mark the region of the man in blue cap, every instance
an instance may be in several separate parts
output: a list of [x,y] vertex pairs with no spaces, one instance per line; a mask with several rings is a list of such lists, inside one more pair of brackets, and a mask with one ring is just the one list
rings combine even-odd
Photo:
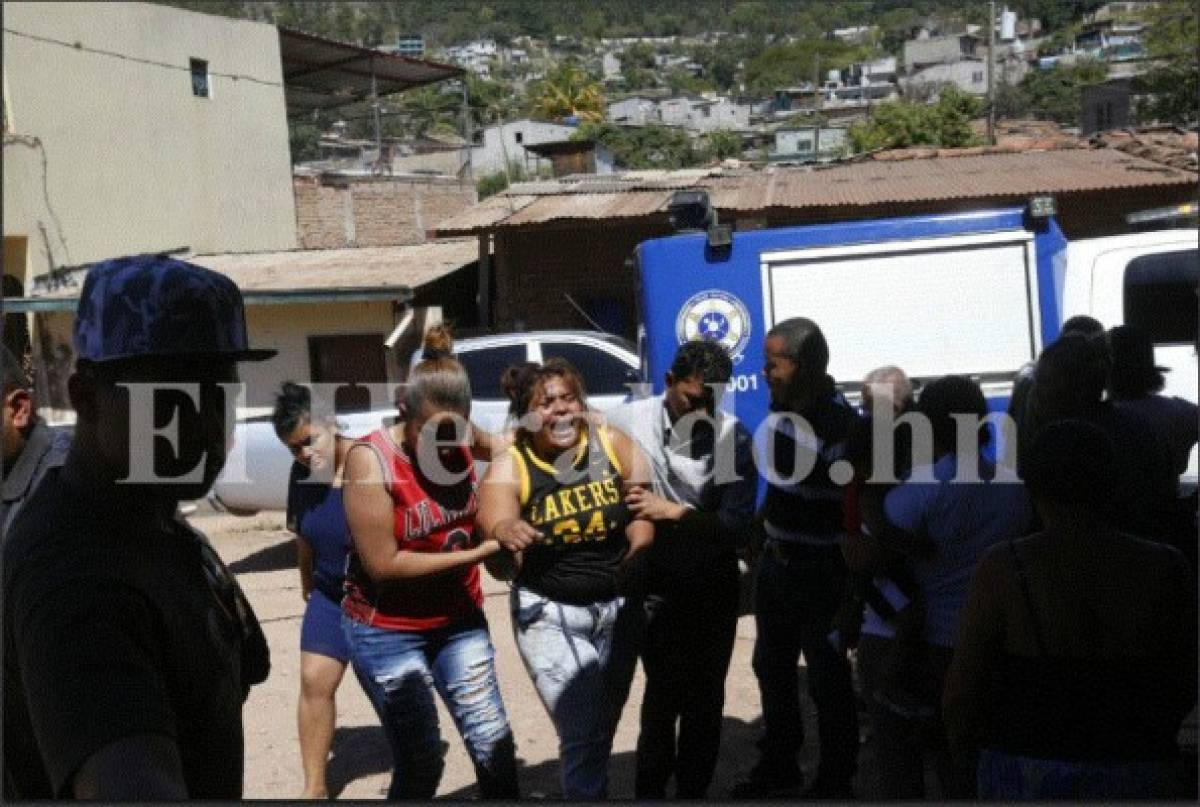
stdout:
[[3,581],[5,796],[20,798],[84,798],[120,801],[181,798],[233,799],[241,796],[243,765],[242,704],[250,686],[265,679],[269,665],[266,641],[241,589],[206,540],[178,516],[178,502],[203,496],[224,464],[230,431],[225,389],[238,381],[237,361],[268,359],[274,352],[248,350],[241,294],[228,278],[203,268],[161,256],[138,256],[95,264],[84,282],[74,330],[77,363],[68,391],[77,415],[74,443],[63,466],[51,469],[17,517],[4,546]]

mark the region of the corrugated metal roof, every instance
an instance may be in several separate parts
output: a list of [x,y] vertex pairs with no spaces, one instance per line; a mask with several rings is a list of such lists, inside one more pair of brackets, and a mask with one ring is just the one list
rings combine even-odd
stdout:
[[[403,246],[203,255],[186,258],[189,262],[204,266],[227,276],[238,285],[249,305],[292,301],[380,299],[408,299],[414,289],[438,279],[478,259],[478,243],[473,237]],[[75,308],[86,268],[71,277],[74,282],[46,291],[35,290],[26,297],[5,299],[5,309],[14,312],[40,310],[71,310]]]
[[651,214],[664,209],[669,195],[658,191],[637,191],[625,193],[595,193],[540,197],[532,204],[501,222],[501,226],[512,227],[564,219],[607,219],[637,217]]
[[1159,186],[1195,186],[1198,174],[1108,148],[1074,148],[1049,151],[998,152],[933,150],[905,159],[866,160],[818,168],[773,168],[756,172],[691,169],[684,171],[638,171],[591,180],[527,183],[486,201],[439,224],[441,234],[458,234],[565,219],[604,219],[646,215],[664,210],[673,190],[692,187],[708,189],[715,207],[725,211],[754,212],[774,208],[849,207],[974,198],[1029,196]]
[[962,156],[892,162],[863,162],[807,172],[781,172],[776,181],[770,207],[852,206],[899,202],[1074,192],[1195,183],[1196,175],[1109,149],[1052,151]]
[[440,235],[455,235],[476,232],[491,228],[537,200],[538,196],[515,194],[500,194],[488,198],[469,208],[465,209],[438,223],[437,228]]
[[373,95],[383,96],[464,75],[466,71],[461,67],[388,53],[278,25],[287,114],[294,115],[361,101]]

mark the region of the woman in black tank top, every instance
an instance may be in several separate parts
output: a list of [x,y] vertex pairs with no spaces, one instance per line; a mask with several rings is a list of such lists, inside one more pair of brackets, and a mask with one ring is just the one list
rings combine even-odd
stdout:
[[1046,426],[1032,444],[1023,474],[1046,529],[1041,533],[994,547],[977,567],[960,624],[959,640],[944,692],[944,712],[949,740],[963,754],[978,753],[978,796],[987,799],[1097,799],[1174,798],[1184,795],[1176,736],[1182,720],[1197,701],[1197,616],[1192,575],[1183,557],[1176,549],[1119,533],[1110,525],[1115,453],[1104,432],[1083,421],[1064,421]]
[[496,539],[507,551],[494,556],[487,566],[495,576],[514,581],[511,598],[514,632],[521,656],[559,735],[564,799],[600,799],[606,795],[608,753],[636,660],[630,611],[624,609],[623,584],[634,562],[653,539],[652,524],[632,518],[623,501],[623,485],[648,483],[647,465],[630,438],[587,414],[583,381],[568,362],[552,359],[545,364],[510,368],[505,378],[512,402],[510,413],[518,420],[515,439],[507,454],[494,461],[480,487],[480,506],[477,524],[485,539]]

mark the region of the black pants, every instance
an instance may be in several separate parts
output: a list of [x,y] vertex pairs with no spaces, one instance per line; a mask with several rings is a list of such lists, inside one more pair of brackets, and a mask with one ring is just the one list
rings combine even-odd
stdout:
[[799,545],[775,552],[768,546],[759,562],[756,580],[755,611],[757,634],[753,663],[762,698],[765,732],[759,744],[761,755],[759,765],[780,778],[799,777],[798,756],[804,740],[797,668],[802,651],[806,660],[809,691],[817,708],[820,755],[818,777],[826,786],[848,788],[855,771],[858,746],[857,710],[847,655],[828,641],[833,615],[841,602],[847,581],[847,570],[839,548]]
[[641,654],[646,680],[637,750],[635,794],[638,799],[665,798],[668,779],[675,774],[675,798],[704,798],[718,758],[724,701],[724,687],[736,633],[739,598],[737,561],[731,556],[705,581],[706,585],[646,596],[645,608],[647,619]]

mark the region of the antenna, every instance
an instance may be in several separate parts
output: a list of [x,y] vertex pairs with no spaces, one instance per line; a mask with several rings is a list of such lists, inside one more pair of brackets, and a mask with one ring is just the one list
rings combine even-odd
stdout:
[[571,296],[570,294],[564,293],[564,297],[587,322],[597,331],[604,332],[603,330],[584,310]]

